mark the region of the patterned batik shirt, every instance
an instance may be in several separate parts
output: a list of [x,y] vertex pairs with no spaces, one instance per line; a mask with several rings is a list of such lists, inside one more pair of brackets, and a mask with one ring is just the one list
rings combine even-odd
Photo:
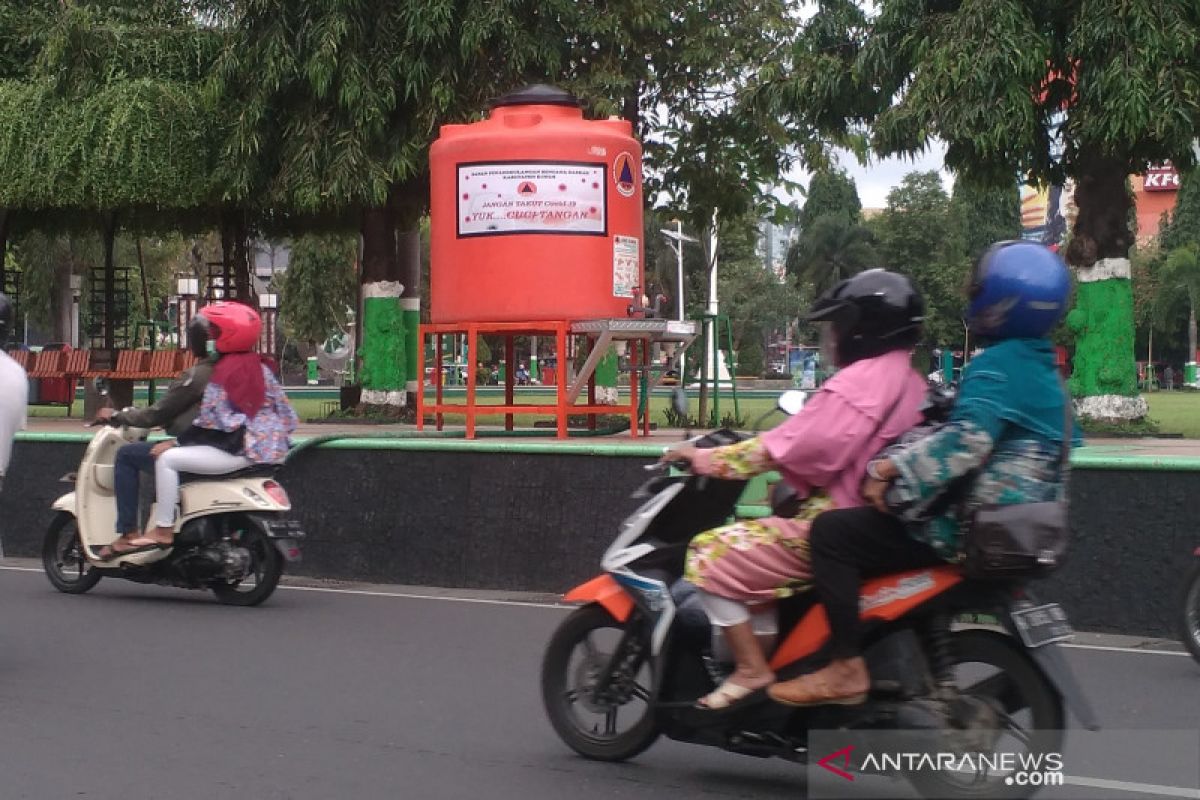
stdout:
[[206,388],[199,413],[194,423],[199,427],[224,431],[234,431],[245,425],[246,433],[243,454],[255,463],[281,463],[286,456],[290,446],[290,436],[298,427],[298,418],[283,389],[268,367],[262,365],[266,392],[264,404],[252,418],[234,408],[224,387],[211,381]]

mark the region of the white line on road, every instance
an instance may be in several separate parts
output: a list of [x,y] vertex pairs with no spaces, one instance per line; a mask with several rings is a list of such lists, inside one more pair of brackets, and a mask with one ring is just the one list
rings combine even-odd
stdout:
[[1200,798],[1200,790],[1183,787],[1169,786],[1084,777],[1064,776],[1064,784],[1097,789],[1182,798]]
[[[572,604],[551,603],[530,601],[504,600],[449,595],[334,588],[330,587],[300,586],[279,584],[278,590],[302,591],[360,596],[470,603],[487,605],[558,609],[572,608]],[[1137,654],[1146,654],[1190,657],[1187,652],[1146,648],[1142,648],[1063,643],[1063,647],[1074,649]],[[0,566],[0,570],[37,573],[42,573],[43,569],[11,566]]]

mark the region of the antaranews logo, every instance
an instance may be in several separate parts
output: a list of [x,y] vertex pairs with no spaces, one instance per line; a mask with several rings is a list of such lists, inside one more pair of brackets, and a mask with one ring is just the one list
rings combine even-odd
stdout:
[[974,783],[980,779],[1005,786],[1032,787],[1065,786],[1064,759],[1060,752],[954,752],[931,749],[913,749],[899,745],[895,740],[880,742],[876,737],[853,744],[844,744],[845,738],[830,748],[827,741],[809,743],[827,745],[819,749],[810,749],[811,765],[836,778],[834,786],[855,782],[857,777],[912,775],[916,773],[940,773],[948,787],[965,782]]

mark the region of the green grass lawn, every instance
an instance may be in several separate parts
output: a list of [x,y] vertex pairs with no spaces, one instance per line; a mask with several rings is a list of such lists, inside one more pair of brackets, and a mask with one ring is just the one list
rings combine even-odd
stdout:
[[[1188,391],[1163,392],[1146,394],[1150,409],[1150,416],[1159,426],[1161,432],[1180,434],[1187,438],[1200,439],[1200,392]],[[752,425],[775,404],[770,397],[739,398],[739,411],[747,427]],[[318,419],[324,416],[328,401],[306,398],[293,399],[293,404],[302,420]],[[671,404],[669,396],[654,396],[651,401],[651,421],[664,428],[666,421],[663,411]],[[533,390],[517,392],[517,403],[554,403],[554,393]],[[66,417],[66,407],[32,406],[29,410],[30,417]],[[532,427],[535,421],[553,419],[548,415],[516,414],[516,427]],[[476,423],[481,426],[504,426],[503,416],[479,416]],[[732,398],[722,397],[720,407],[722,416],[733,411]],[[446,425],[462,425],[464,419],[462,415],[446,414]],[[698,394],[693,390],[688,393],[693,416],[698,412]],[[763,427],[768,428],[778,423],[780,416],[774,415],[764,420]],[[82,410],[82,402],[77,402],[74,411],[77,418]]]
[[1160,391],[1145,395],[1150,407],[1150,418],[1159,425],[1160,432],[1182,434],[1186,438],[1200,439],[1200,392],[1192,391]]

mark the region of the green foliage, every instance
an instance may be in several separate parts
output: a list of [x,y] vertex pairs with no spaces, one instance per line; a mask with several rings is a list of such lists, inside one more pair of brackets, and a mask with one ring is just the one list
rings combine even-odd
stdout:
[[302,237],[294,243],[287,272],[282,276],[280,318],[288,335],[311,345],[318,345],[347,324],[346,311],[356,305],[355,259],[358,243],[346,237],[312,235]]
[[848,218],[844,213],[834,212],[816,218],[802,230],[798,239],[789,250],[786,262],[786,270],[800,285],[809,287],[815,296],[819,296],[842,280],[870,267],[877,266],[878,256],[874,234],[869,228]]
[[980,186],[960,178],[956,180],[950,205],[951,216],[966,252],[967,259],[973,264],[994,242],[1021,238],[1020,195],[1017,186],[995,187]]
[[826,169],[818,171],[813,175],[807,188],[806,199],[798,217],[798,222],[802,230],[806,230],[813,226],[819,218],[833,215],[845,217],[849,224],[861,222],[861,203],[854,180],[841,170]]
[[1170,250],[1192,244],[1200,246],[1200,167],[1181,174],[1181,183],[1174,210],[1170,214],[1166,224],[1160,230],[1160,242],[1163,250]]
[[746,340],[737,351],[736,371],[739,376],[760,377],[765,373],[765,354],[761,339],[757,336]]
[[964,292],[969,266],[965,253],[966,246],[952,222],[951,203],[943,188],[938,172],[911,172],[888,196],[887,207],[878,220],[879,244],[884,266],[908,275],[923,293],[927,307],[925,330],[927,341],[935,345],[945,345],[961,341],[963,336],[962,312],[965,300]]

